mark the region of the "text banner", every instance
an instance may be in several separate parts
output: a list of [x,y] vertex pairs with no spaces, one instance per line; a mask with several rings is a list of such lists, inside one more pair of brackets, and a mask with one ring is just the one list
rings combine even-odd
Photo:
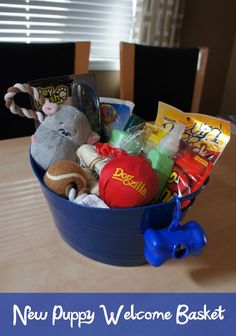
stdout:
[[134,294],[118,293],[113,294],[107,293],[102,294],[78,293],[63,293],[59,294],[51,293],[15,293],[13,294],[0,294],[0,335],[17,336],[31,336],[54,335],[58,336],[83,335],[107,335],[111,336],[120,335],[150,336],[165,335],[189,335],[193,336],[206,335],[233,335],[236,329],[236,293],[218,294],[205,294],[175,293],[171,294],[147,293]]

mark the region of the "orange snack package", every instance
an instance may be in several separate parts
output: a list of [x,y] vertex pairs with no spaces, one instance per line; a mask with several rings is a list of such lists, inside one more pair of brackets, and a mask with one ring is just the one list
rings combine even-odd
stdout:
[[169,180],[160,198],[161,201],[167,201],[173,198],[176,194],[181,197],[185,196],[195,191],[203,185],[209,175],[212,168],[222,153],[230,138],[230,124],[228,121],[208,115],[193,113],[185,113],[167,104],[160,102],[158,108],[158,112],[155,125],[169,132],[178,121],[185,125],[185,130],[181,139],[182,145],[179,152]]

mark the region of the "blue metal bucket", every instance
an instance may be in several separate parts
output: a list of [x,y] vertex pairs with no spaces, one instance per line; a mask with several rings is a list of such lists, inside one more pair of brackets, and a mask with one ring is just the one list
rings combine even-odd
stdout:
[[[52,191],[44,184],[43,179],[44,172],[30,156],[30,161],[33,171],[41,185],[42,190],[50,208],[55,223],[62,237],[69,245],[80,253],[90,258],[103,263],[120,266],[137,266],[146,263],[144,255],[144,233],[148,228],[159,229],[166,227],[171,223],[173,216],[173,212],[176,204],[174,200],[168,202],[133,208],[109,209],[92,208],[76,204],[56,194]],[[197,195],[202,191],[203,187],[195,192],[181,199],[181,201],[191,200],[191,204]],[[181,212],[183,217],[188,209]]]

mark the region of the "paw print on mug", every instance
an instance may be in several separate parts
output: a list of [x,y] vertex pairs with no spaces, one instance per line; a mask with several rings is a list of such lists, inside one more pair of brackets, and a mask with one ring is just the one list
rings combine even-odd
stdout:
[[65,102],[67,99],[69,95],[69,89],[68,87],[64,85],[59,85],[61,86],[56,87],[55,92],[55,96],[59,97],[58,98],[58,103]]

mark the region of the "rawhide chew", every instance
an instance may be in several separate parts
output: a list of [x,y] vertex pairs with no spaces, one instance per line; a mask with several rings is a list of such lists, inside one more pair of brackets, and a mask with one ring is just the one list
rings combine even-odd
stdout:
[[100,174],[100,172],[106,163],[105,161],[104,163],[104,158],[98,153],[93,145],[87,144],[83,144],[77,149],[76,153],[77,157],[81,164],[82,165],[88,168],[97,172],[97,174]]
[[68,160],[59,160],[50,165],[47,171],[44,176],[44,181],[47,186],[56,193],[64,197],[68,197],[69,192],[73,187],[76,191],[76,195],[78,195],[85,192],[89,192],[89,189],[87,187],[87,178],[86,174],[80,166],[76,162]]
[[135,156],[130,156],[126,155],[126,156],[117,157],[106,163],[106,164],[101,171],[99,181],[99,193],[100,197],[109,207],[116,208],[121,208],[141,206],[150,203],[154,198],[157,192],[159,183],[156,172],[152,168],[148,161],[144,158]]

